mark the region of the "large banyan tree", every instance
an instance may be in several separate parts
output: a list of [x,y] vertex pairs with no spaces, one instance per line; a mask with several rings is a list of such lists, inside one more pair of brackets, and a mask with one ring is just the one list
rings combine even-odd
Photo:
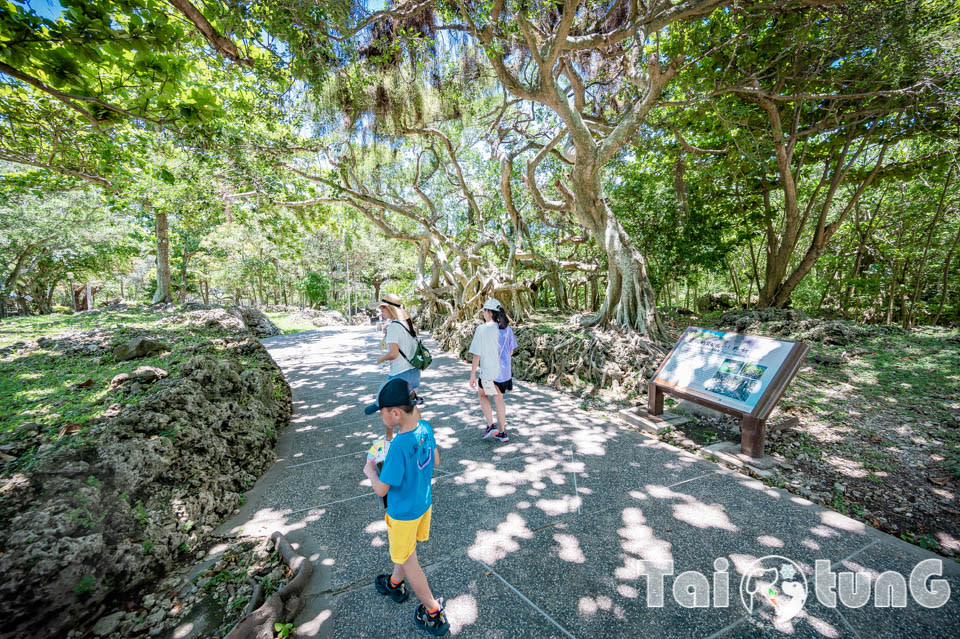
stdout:
[[[729,47],[738,39],[735,32],[708,42],[691,42],[688,49],[670,57],[660,48],[660,38],[717,10],[790,11],[816,1],[737,3],[721,0],[648,1],[616,0],[612,2],[578,1],[455,0],[446,2],[396,2],[366,19],[341,39],[355,38],[365,44],[354,49],[383,67],[397,67],[408,54],[416,68],[436,74],[437,63],[423,64],[425,46],[434,54],[428,60],[466,54],[473,46],[480,50],[503,95],[502,110],[489,129],[499,134],[497,147],[504,170],[511,170],[514,162],[522,164],[523,181],[537,214],[565,215],[603,251],[607,288],[599,312],[584,321],[589,324],[614,322],[660,341],[665,337],[655,307],[656,296],[648,275],[645,257],[609,207],[604,190],[604,168],[623,155],[653,109],[661,105],[671,80],[706,56]],[[401,123],[393,130],[397,134],[423,134]],[[376,97],[382,112],[390,97],[383,94]],[[506,196],[503,202],[513,220],[512,200]],[[505,195],[513,189],[508,176],[502,187]],[[520,127],[517,118],[527,118]]]

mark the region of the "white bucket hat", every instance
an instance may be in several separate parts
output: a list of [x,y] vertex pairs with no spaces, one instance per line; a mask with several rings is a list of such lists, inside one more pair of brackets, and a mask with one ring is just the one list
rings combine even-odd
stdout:
[[500,311],[503,310],[502,305],[494,298],[488,298],[482,306],[482,310]]

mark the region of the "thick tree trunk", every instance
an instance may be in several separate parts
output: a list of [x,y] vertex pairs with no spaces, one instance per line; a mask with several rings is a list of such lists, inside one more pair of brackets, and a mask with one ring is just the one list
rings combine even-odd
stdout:
[[6,318],[6,301],[9,294],[14,288],[25,266],[27,258],[32,254],[36,247],[35,245],[29,245],[19,253],[8,275],[4,280],[0,281],[0,318]]
[[[157,280],[157,287],[153,299],[153,303],[169,303],[173,301],[171,290],[171,273],[169,259],[169,231],[167,213],[159,209],[156,213],[156,240],[157,258],[156,262]],[[152,208],[150,204],[146,204],[147,209]]]
[[646,265],[642,255],[632,242],[620,223],[612,213],[606,212],[606,227],[602,239],[602,245],[607,255],[608,267],[606,293],[598,314],[586,321],[587,326],[615,321],[618,325],[637,330],[651,339],[657,341],[666,341],[666,335],[657,315],[654,292],[646,271]]
[[565,311],[569,310],[569,304],[565,287],[557,269],[551,269],[548,278],[555,293],[555,301],[557,309],[561,311]]
[[646,270],[646,261],[614,214],[609,210],[602,189],[599,169],[590,162],[578,162],[573,168],[571,175],[572,179],[574,211],[578,220],[587,232],[603,249],[607,256],[608,267],[606,292],[598,314],[584,320],[584,324],[590,326],[615,321],[618,325],[635,330],[655,341],[666,341],[666,336],[656,311],[655,295]]

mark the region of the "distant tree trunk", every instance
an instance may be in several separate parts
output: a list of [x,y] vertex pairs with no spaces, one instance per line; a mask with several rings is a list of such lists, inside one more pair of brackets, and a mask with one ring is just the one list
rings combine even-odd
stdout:
[[827,298],[834,287],[834,282],[837,282],[838,290],[842,285],[842,277],[841,275],[844,263],[842,256],[826,281],[823,292],[816,307],[817,313],[820,313],[823,306]]
[[729,272],[734,289],[737,300],[737,306],[740,307],[742,298],[741,291],[738,279],[730,262],[729,256],[725,256],[724,260]]
[[25,298],[25,294],[21,291],[18,291],[16,298],[15,298],[18,309],[19,314],[26,316],[32,315],[29,304]]
[[202,280],[200,285],[202,297],[205,304],[209,304],[209,285],[206,279]]
[[85,300],[86,310],[93,310],[94,306],[93,301],[93,294],[91,285],[88,281],[85,285]]
[[[156,241],[157,257],[156,261],[157,269],[157,287],[153,299],[153,303],[169,303],[173,301],[171,290],[171,273],[169,259],[169,229],[166,211],[158,210],[155,217],[156,221]],[[153,207],[149,202],[144,205],[148,210]]]
[[52,313],[53,299],[56,288],[59,283],[59,280],[55,280],[47,289],[42,299],[42,308],[41,313],[48,314]]
[[123,277],[119,279],[120,292],[120,296],[121,300],[125,300],[124,286],[124,282]]
[[926,239],[921,257],[917,264],[915,272],[914,285],[909,305],[904,320],[904,328],[911,328],[915,322],[916,307],[921,288],[926,279],[926,264],[930,247],[940,220],[944,211],[946,198],[953,176],[955,166],[951,165],[944,183],[936,212],[925,235]]
[[952,259],[955,251],[960,241],[960,225],[944,260],[941,284],[941,293],[937,311],[932,324],[937,325],[941,317],[944,305],[949,295],[948,277]]
[[[862,262],[866,254],[867,242],[875,221],[878,219],[879,210],[885,195],[885,190],[879,199],[874,214],[871,218],[865,230],[861,228],[861,220],[859,202],[855,208],[855,213],[854,222],[858,237],[858,244],[853,267],[850,273],[851,280],[856,279],[858,277],[862,267]],[[848,282],[842,295],[841,304],[841,311],[843,319],[848,319],[848,315],[850,303],[850,299],[856,289],[856,285],[852,282]]]
[[187,290],[188,264],[191,253],[185,250],[184,249],[180,267],[181,284],[179,291],[179,301],[182,305],[186,300]]

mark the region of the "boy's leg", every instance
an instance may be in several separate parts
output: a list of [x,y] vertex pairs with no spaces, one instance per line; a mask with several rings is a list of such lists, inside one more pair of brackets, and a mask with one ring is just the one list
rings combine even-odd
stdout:
[[407,583],[427,609],[427,611],[435,611],[439,606],[439,602],[434,598],[425,575],[419,563],[415,550],[406,561],[401,565],[395,563],[394,576],[395,579],[398,571],[403,576],[405,576]]

